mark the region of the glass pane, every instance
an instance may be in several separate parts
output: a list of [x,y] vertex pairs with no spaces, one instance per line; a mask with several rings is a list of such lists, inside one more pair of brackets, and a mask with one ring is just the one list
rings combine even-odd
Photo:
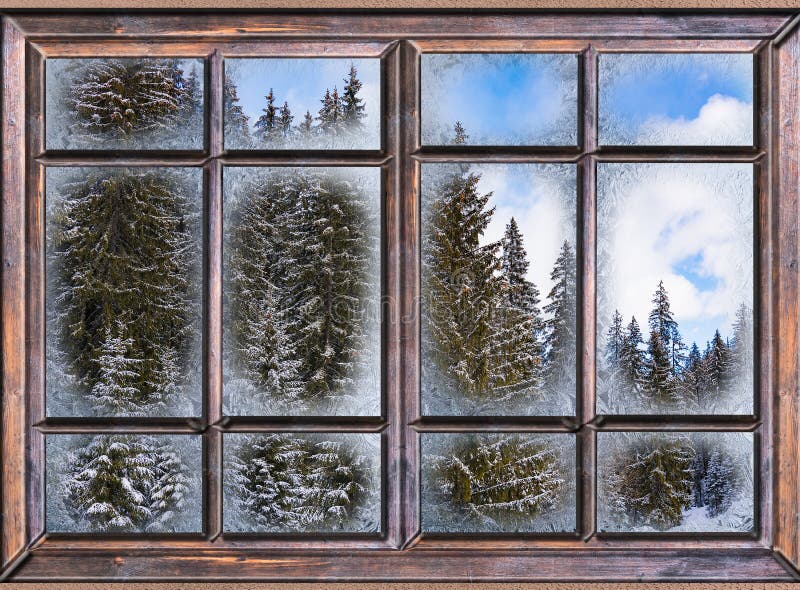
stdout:
[[575,436],[570,434],[500,434],[422,433],[422,531],[432,533],[484,532],[489,533],[518,532],[571,532],[576,529],[575,454]]
[[599,143],[606,145],[728,145],[753,146],[753,54],[600,54],[599,59]]
[[167,532],[202,532],[202,496],[201,437],[185,435],[104,434],[100,435],[77,434],[52,435],[46,435],[46,531],[51,532],[102,532],[109,533],[132,532],[162,533]]
[[55,168],[47,168],[46,182],[47,346],[46,383],[48,416],[184,416],[200,414],[201,373],[202,219],[202,170],[197,168]]
[[376,58],[355,59],[311,58],[247,58],[225,60],[224,120],[226,149],[326,149],[381,150],[381,99],[380,60]]
[[317,532],[379,533],[381,529],[381,435],[377,433],[359,434],[355,433],[339,434],[328,433],[312,434],[289,433],[243,434],[224,435],[225,474],[224,479],[224,530],[234,532],[310,533]]
[[655,413],[699,414],[752,414],[754,387],[753,376],[753,194],[754,176],[752,164],[656,164],[600,164],[598,170],[597,255],[597,300],[598,410],[602,413],[650,414]]
[[381,332],[380,313],[381,215],[380,168],[272,168],[228,167],[224,174],[224,411],[234,415],[379,415],[381,411]]
[[754,530],[754,471],[753,462],[754,446],[752,433],[683,432],[677,433],[599,432],[598,440],[598,529],[607,532],[672,532],[693,533],[702,532],[748,532]]
[[204,61],[199,59],[114,58],[110,59],[46,59],[46,147],[50,150],[80,149],[177,150],[202,150],[204,145]]
[[577,56],[569,54],[424,54],[421,59],[421,103],[422,143],[426,145],[464,144],[469,145],[526,145],[575,146],[577,142]]
[[575,337],[576,315],[576,182],[574,165],[526,164],[474,164],[470,165],[424,164],[422,174],[422,411],[428,415],[572,415],[575,408],[576,344]]

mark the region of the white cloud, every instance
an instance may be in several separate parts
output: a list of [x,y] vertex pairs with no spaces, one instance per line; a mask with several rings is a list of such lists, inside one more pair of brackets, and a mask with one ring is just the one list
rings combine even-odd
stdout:
[[675,118],[656,116],[648,118],[640,127],[637,140],[638,144],[663,145],[740,145],[752,143],[753,137],[753,106],[751,102],[744,102],[732,97],[714,93],[701,108],[696,118],[688,119],[683,117]]
[[672,308],[688,339],[702,342],[711,336],[706,333],[710,320],[727,333],[740,303],[752,304],[752,247],[753,241],[752,166],[736,164],[654,164],[620,165],[600,165],[598,240],[599,289],[604,292],[605,309],[599,309],[601,323],[616,308],[628,319],[633,313],[641,324],[645,324],[651,305],[652,295],[659,281],[663,280],[671,298]]

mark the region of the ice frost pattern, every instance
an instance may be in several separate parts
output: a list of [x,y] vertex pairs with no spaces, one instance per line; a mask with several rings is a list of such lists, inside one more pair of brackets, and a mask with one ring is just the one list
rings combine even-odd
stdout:
[[753,411],[754,382],[753,283],[753,170],[750,164],[603,164],[598,168],[597,297],[598,410],[602,413],[628,413],[747,414]]
[[224,294],[224,392],[226,412],[237,415],[379,415],[381,398],[380,281],[380,169],[336,168],[226,168],[224,176],[225,201]]
[[226,59],[224,95],[224,140],[226,149],[329,149],[378,150],[381,146],[380,59],[284,58]]
[[225,434],[225,451],[224,530],[232,532],[308,533],[313,532],[379,533],[381,529],[380,434],[317,434],[271,433],[267,434]]
[[753,54],[600,54],[599,59],[599,141],[605,145],[684,145],[749,146],[753,144]]
[[422,434],[422,529],[426,532],[452,533],[457,532],[572,532],[576,526],[575,473],[575,442],[572,434],[441,434]]
[[204,144],[204,65],[202,60],[133,58],[111,58],[107,59],[46,59],[46,148],[51,149],[124,149],[141,150],[162,149],[201,150]]
[[159,533],[166,532],[198,532],[202,531],[201,454],[200,436],[103,434],[99,435],[46,435],[46,528],[48,532],[94,532],[112,533],[135,532]]
[[[575,55],[563,54],[466,54],[423,54],[421,62],[421,108],[422,142],[426,145],[444,145],[456,143],[475,145],[527,145],[574,146],[577,142],[577,90],[578,62]],[[470,133],[460,143],[454,128],[463,125]]]
[[749,433],[644,433],[602,432],[598,435],[598,528],[603,532],[750,532],[754,525],[754,498],[753,435]]
[[48,168],[46,197],[47,317],[47,412],[49,416],[195,416],[200,410],[200,381],[202,250],[201,212],[202,208],[202,178],[200,169],[178,168]]
[[570,415],[574,413],[576,357],[575,167],[570,165],[424,165],[422,179],[422,401],[425,415]]

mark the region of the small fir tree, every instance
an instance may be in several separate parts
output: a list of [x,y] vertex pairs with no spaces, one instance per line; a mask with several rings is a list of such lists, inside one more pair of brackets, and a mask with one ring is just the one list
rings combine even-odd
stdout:
[[343,91],[341,102],[341,115],[343,123],[348,129],[360,129],[363,125],[362,121],[366,115],[364,99],[360,98],[358,94],[361,90],[363,86],[357,75],[357,70],[354,64],[351,64],[347,78],[344,79],[345,84]]
[[280,131],[283,137],[286,138],[291,134],[292,122],[294,118],[288,105],[288,102],[284,102],[283,106],[280,108],[278,122]]
[[738,473],[733,458],[728,454],[720,450],[716,450],[711,453],[701,485],[704,503],[708,516],[713,517],[725,512],[733,502],[735,493],[738,487]]
[[255,123],[255,135],[263,141],[271,141],[280,131],[277,119],[277,110],[275,106],[275,95],[271,87],[268,93],[265,97],[266,106],[262,109],[263,113]]
[[454,128],[454,136],[452,142],[455,145],[463,145],[467,143],[469,136],[465,129],[460,121],[456,121]]
[[235,138],[235,141],[247,144],[250,138],[249,118],[244,112],[242,106],[239,104],[240,100],[236,86],[228,75],[226,75],[223,93],[224,129],[225,138]]
[[153,437],[122,435],[100,435],[92,438],[88,444],[77,449],[68,457],[66,469],[69,476],[65,483],[65,503],[75,522],[86,522],[91,530],[114,532],[137,530],[162,531],[168,530],[179,512],[184,509],[189,480],[188,471],[181,459],[169,446]]
[[552,288],[548,296],[548,302],[543,311],[550,316],[546,321],[547,381],[555,389],[569,388],[575,381],[576,343],[576,315],[577,311],[576,292],[576,261],[573,248],[568,241],[564,241],[551,273]]

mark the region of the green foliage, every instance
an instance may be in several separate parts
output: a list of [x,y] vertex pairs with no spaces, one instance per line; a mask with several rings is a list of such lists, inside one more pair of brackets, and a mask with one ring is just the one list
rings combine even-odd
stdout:
[[640,437],[616,452],[610,459],[610,470],[604,483],[611,491],[606,500],[611,508],[630,521],[632,527],[646,526],[659,530],[665,530],[679,525],[682,521],[684,511],[691,506],[693,497],[692,481],[693,475],[692,465],[695,455],[695,450],[690,440],[684,436],[660,437],[654,435]]
[[189,349],[194,318],[191,267],[198,253],[191,232],[191,213],[182,184],[173,177],[159,172],[118,170],[91,172],[86,179],[69,186],[66,196],[54,212],[52,242],[58,280],[56,329],[70,370],[80,383],[90,404],[99,412],[142,414],[167,403],[185,376],[181,369]]
[[71,477],[65,482],[65,504],[76,521],[87,521],[92,530],[103,531],[150,530],[156,531],[166,530],[178,510],[184,508],[184,497],[187,490],[188,471],[179,458],[165,443],[161,443],[154,437],[122,435],[101,435],[93,438],[88,444],[77,449],[68,457],[67,470]]
[[342,528],[368,496],[370,473],[365,459],[340,442],[306,436],[302,437],[285,434],[251,435],[237,450],[233,465],[231,485],[235,488],[238,506],[251,517],[257,526],[270,530],[291,531],[316,530],[334,530]]
[[365,301],[378,287],[373,284],[372,249],[379,246],[369,238],[372,215],[367,209],[363,195],[348,182],[329,174],[295,172],[261,179],[249,197],[242,200],[232,234],[230,266],[230,292],[235,346],[244,362],[249,377],[271,396],[314,403],[348,393],[362,358],[368,320]]
[[180,118],[181,113],[195,109],[200,98],[198,84],[192,85],[187,82],[178,59],[104,59],[91,61],[81,74],[78,82],[71,87],[68,100],[76,116],[78,129],[91,135],[109,135],[115,137],[125,137],[137,132],[174,125]]
[[444,497],[449,504],[469,517],[487,518],[505,528],[513,528],[558,505],[565,482],[557,450],[544,443],[521,435],[485,437],[475,435],[458,437],[444,454],[435,457],[430,465],[432,488]]

